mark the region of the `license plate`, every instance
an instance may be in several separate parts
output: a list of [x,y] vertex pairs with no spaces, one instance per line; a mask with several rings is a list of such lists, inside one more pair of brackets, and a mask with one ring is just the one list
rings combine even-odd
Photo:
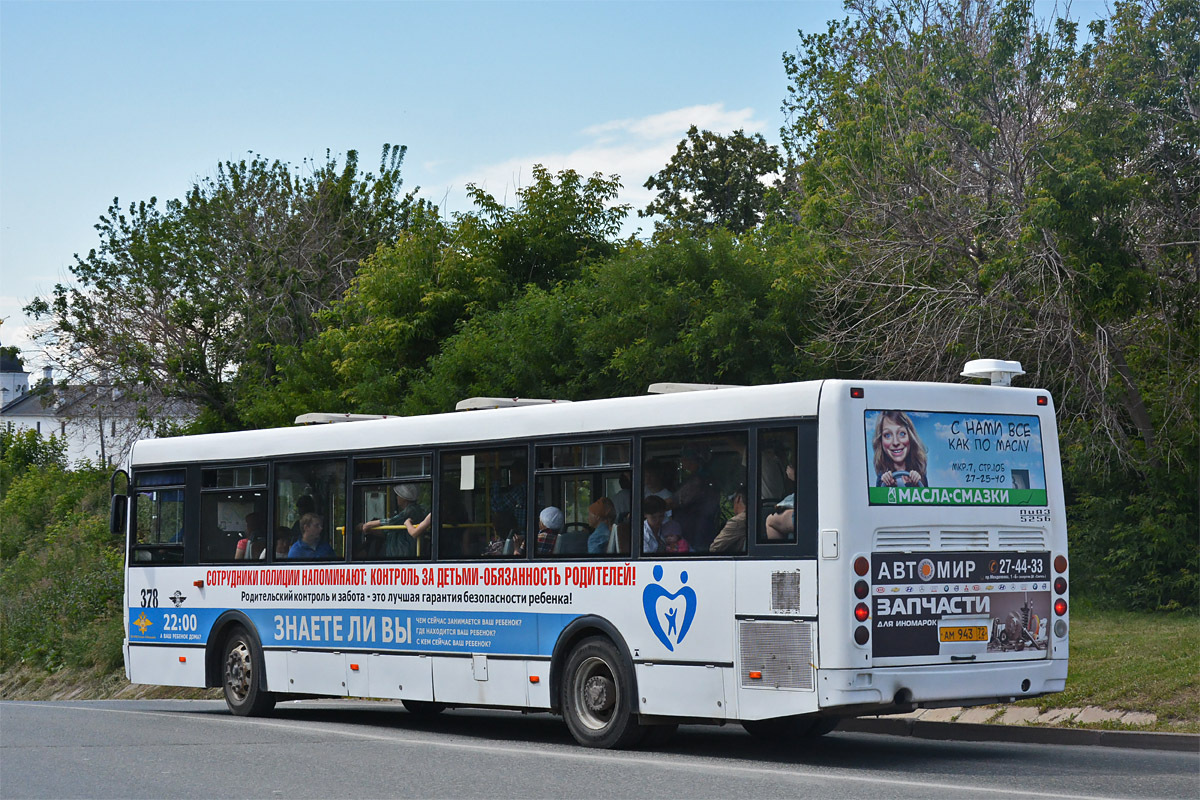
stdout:
[[939,628],[940,641],[944,643],[949,642],[988,642],[988,626],[980,625],[978,626],[950,626]]

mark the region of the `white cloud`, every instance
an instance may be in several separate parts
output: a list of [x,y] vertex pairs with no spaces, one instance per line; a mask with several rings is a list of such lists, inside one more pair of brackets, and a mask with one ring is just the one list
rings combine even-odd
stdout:
[[753,109],[726,110],[722,103],[671,110],[639,118],[613,120],[586,127],[579,133],[584,140],[574,149],[558,152],[533,153],[511,158],[499,163],[479,166],[453,177],[440,193],[424,188],[422,194],[442,205],[442,213],[451,214],[472,209],[466,198],[466,184],[474,184],[487,191],[503,203],[513,204],[516,189],[529,184],[534,164],[541,164],[553,173],[570,168],[587,177],[595,173],[620,176],[623,186],[615,202],[629,204],[632,208],[624,230],[626,236],[639,228],[646,230],[653,226],[649,220],[638,219],[636,212],[653,200],[653,192],[642,187],[645,180],[667,164],[691,125],[726,135],[739,128],[755,133],[766,124],[755,117]]
[[582,133],[601,139],[623,133],[650,140],[673,139],[675,143],[684,136],[688,128],[693,124],[702,129],[727,134],[737,129],[755,129],[764,123],[754,118],[752,108],[726,111],[723,104],[694,106],[660,113],[641,118],[615,120],[588,127]]

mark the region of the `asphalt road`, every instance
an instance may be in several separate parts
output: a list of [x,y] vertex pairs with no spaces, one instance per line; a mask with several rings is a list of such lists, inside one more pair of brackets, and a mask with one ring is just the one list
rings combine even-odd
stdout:
[[428,722],[412,717],[397,704],[359,701],[316,701],[281,705],[273,718],[249,719],[231,717],[219,701],[0,702],[0,797],[5,798],[277,798],[375,797],[586,798],[621,797],[676,798],[961,798],[1197,797],[1200,792],[1200,754],[1183,752],[994,742],[948,742],[840,731],[813,742],[767,749],[737,727],[684,726],[670,744],[658,751],[594,751],[576,746],[560,720],[549,716],[485,711],[450,711]]

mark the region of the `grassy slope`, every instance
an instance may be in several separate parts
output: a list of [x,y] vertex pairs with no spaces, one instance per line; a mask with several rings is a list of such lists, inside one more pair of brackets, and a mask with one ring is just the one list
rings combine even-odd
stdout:
[[1072,610],[1071,659],[1066,690],[1059,694],[1021,703],[1044,709],[1091,706],[1114,710],[1155,713],[1160,721],[1155,729],[1200,732],[1200,621],[1194,615]]
[[[1072,658],[1066,692],[1021,703],[1044,709],[1095,706],[1111,710],[1151,712],[1159,718],[1154,730],[1200,732],[1200,621],[1195,616],[1120,612],[1101,612],[1078,609],[1072,611]],[[26,668],[6,671],[0,678],[0,697],[7,699],[61,699],[161,697],[220,698],[219,692],[128,685],[120,673],[63,669],[53,674]]]

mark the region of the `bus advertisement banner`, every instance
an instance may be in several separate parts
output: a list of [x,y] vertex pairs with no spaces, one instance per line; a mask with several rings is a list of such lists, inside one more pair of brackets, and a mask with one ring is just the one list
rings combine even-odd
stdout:
[[868,496],[870,505],[1014,506],[1046,507],[1047,499],[1040,422],[1037,416],[893,410],[866,410],[865,415],[865,452],[868,470]]
[[1046,652],[1051,602],[1049,552],[1024,553],[972,552],[968,553],[873,553],[872,558],[873,593],[871,600],[873,655],[877,658],[916,656],[964,656],[1024,652]]

